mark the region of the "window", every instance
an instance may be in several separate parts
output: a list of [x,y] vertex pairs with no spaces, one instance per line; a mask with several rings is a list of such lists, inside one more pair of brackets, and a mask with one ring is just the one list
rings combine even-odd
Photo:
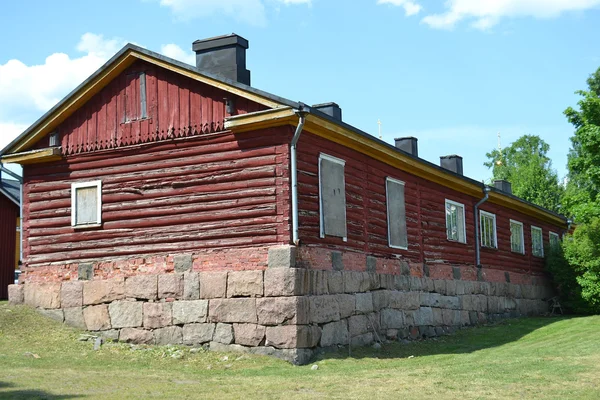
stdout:
[[101,199],[101,181],[91,181],[93,182],[73,183],[71,189],[71,202],[72,210],[71,212],[72,226],[95,226],[101,224],[101,210],[102,206]]
[[386,180],[386,196],[387,212],[388,234],[388,241],[389,247],[403,249],[408,249],[406,222],[405,203],[404,182],[388,177]]
[[544,257],[543,244],[543,240],[542,229],[538,227],[532,226],[531,227],[532,249],[532,255],[539,257]]
[[524,239],[523,224],[520,222],[514,220],[510,220],[510,231],[511,251],[516,253],[525,254],[524,243]]
[[344,171],[345,161],[338,158],[321,153],[319,157],[319,188],[320,210],[320,235],[323,239],[326,235],[340,237],[345,241],[347,240],[346,217],[346,207],[345,186]]
[[549,243],[551,247],[555,248],[559,247],[559,245],[560,239],[558,234],[554,232],[549,232]]
[[496,231],[496,215],[482,210],[480,212],[480,228],[481,246],[489,248],[497,248]]
[[123,109],[124,113],[123,122],[126,123],[147,118],[146,80],[146,76],[145,72],[135,72],[126,75],[126,85],[125,96],[123,104]]
[[447,199],[445,202],[447,236],[448,240],[457,241],[457,242],[466,243],[466,235],[465,220],[464,205]]

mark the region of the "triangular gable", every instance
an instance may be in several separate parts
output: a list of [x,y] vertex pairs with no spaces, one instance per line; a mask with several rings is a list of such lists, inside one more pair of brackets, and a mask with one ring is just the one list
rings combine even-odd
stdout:
[[54,130],[62,123],[138,60],[151,64],[174,73],[241,97],[269,108],[296,107],[297,103],[253,88],[243,84],[201,73],[194,67],[132,44],[128,44],[99,69],[38,120],[0,152],[1,155],[5,155],[30,151],[39,140]]

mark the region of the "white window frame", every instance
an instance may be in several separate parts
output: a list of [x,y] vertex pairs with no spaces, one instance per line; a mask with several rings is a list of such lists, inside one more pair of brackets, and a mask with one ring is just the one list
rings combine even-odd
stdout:
[[[326,234],[324,228],[323,201],[321,186],[321,160],[325,159],[325,160],[336,163],[341,164],[344,168],[343,182],[344,190],[345,195],[345,165],[346,161],[342,159],[323,153],[319,153],[318,167],[319,179],[318,183],[319,193],[319,205],[320,227],[320,238],[325,238]],[[345,201],[344,214],[344,219],[346,222],[346,236],[347,234],[347,204]],[[343,242],[347,242],[347,236],[342,237]]]
[[[497,234],[496,215],[492,213],[483,210],[479,210],[480,214],[479,216],[480,238],[480,247],[485,248],[494,249],[498,248],[497,238]],[[484,232],[483,225],[482,221],[483,217],[489,217],[492,219],[493,233],[493,241],[492,246],[488,246],[484,245],[483,241],[484,237],[483,236]]]
[[[524,230],[524,226],[522,222],[511,219],[510,218],[509,228],[511,239],[511,252],[518,254],[525,254]],[[514,251],[512,247],[512,229],[511,231],[512,224],[519,225],[521,228],[520,242],[521,246],[521,251]]]
[[549,243],[551,247],[553,245],[552,241],[552,237],[555,237],[556,239],[556,244],[559,245],[560,243],[560,238],[559,234],[555,232],[549,231]]
[[[386,177],[386,183],[385,181],[386,189],[386,205],[387,223],[388,245],[391,248],[404,250],[408,250],[408,247],[400,246],[393,245],[391,242],[390,221],[389,205],[390,205],[389,195],[387,187],[387,182],[392,182],[401,185],[405,187],[405,182],[391,177]],[[405,225],[406,223],[406,212],[405,214]],[[404,198],[406,204],[405,198],[407,197],[405,193]],[[407,236],[407,245],[408,243],[408,234]]]
[[[88,227],[97,226],[102,223],[102,217],[101,213],[102,207],[102,181],[98,180],[97,181],[81,182],[76,183],[72,183],[71,188],[71,226],[76,227]],[[97,191],[97,219],[94,223],[82,224],[77,224],[77,189],[87,188],[91,188],[95,187]]]
[[[543,258],[544,256],[543,236],[543,232],[542,228],[535,226],[531,225],[531,234],[532,250],[532,254],[533,256]],[[539,231],[539,233],[541,244],[541,249],[540,247],[541,253],[537,255],[535,249],[534,245],[534,231]]]
[[446,208],[447,210],[448,205],[453,205],[459,207],[461,207],[463,210],[462,227],[464,235],[464,241],[459,240],[461,239],[456,240],[449,238],[447,233],[447,240],[458,243],[461,243],[466,244],[467,242],[466,223],[465,208],[464,204],[452,200],[446,199],[445,198],[444,215],[445,213],[446,227],[446,232],[448,232],[448,221],[446,213]]

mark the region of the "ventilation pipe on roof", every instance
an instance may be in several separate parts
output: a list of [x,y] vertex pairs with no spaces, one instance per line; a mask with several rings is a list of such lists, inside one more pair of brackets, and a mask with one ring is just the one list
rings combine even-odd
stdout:
[[479,202],[475,204],[474,209],[474,222],[475,240],[476,262],[476,267],[479,268],[481,267],[480,256],[480,245],[479,226],[478,209],[480,205],[487,201],[489,197],[489,193],[491,189],[488,185],[483,187],[484,196]]
[[296,150],[298,141],[303,129],[305,121],[305,117],[308,112],[300,102],[300,107],[295,112],[299,119],[297,127],[291,142],[290,150],[291,166],[292,201],[292,240],[294,245],[299,245],[299,223],[298,200],[298,196],[297,185],[298,181],[297,174],[297,155]]

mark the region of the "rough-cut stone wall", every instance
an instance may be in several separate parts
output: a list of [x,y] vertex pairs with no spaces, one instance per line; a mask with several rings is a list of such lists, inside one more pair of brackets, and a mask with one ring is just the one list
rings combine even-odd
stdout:
[[[449,267],[450,274],[433,273],[427,268],[420,270],[413,265],[399,263],[396,274],[382,273],[378,266],[386,261],[365,256],[365,271],[345,270],[337,256],[329,256],[329,267],[321,269],[295,268],[302,265],[294,247],[284,246],[269,249],[267,269],[247,270],[193,271],[191,256],[175,256],[173,272],[81,281],[43,282],[29,282],[9,286],[9,299],[14,304],[25,304],[37,308],[45,315],[79,328],[100,333],[107,338],[131,343],[205,345],[212,349],[243,351],[276,356],[297,363],[307,363],[315,350],[340,345],[367,345],[377,340],[415,339],[447,334],[462,327],[501,318],[540,314],[547,311],[546,299],[553,295],[549,282],[539,277],[522,278],[461,268]],[[494,281],[482,280],[489,275]]]

